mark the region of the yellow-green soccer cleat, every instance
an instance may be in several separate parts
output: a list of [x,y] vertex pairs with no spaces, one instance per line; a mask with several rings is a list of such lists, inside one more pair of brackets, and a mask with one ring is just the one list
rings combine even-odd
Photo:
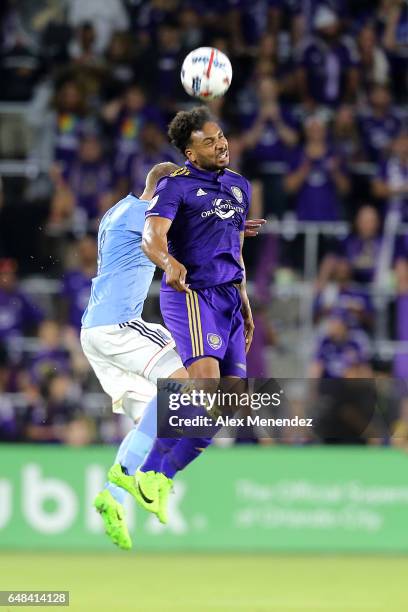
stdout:
[[140,471],[136,472],[135,476],[130,476],[124,473],[120,464],[114,464],[108,473],[108,480],[113,483],[129,492],[139,504],[145,509],[157,515],[159,507],[159,493],[157,480],[155,472],[151,471],[145,473]]
[[166,524],[168,521],[168,511],[167,513],[168,498],[173,486],[173,480],[167,477],[163,473],[158,473],[159,487],[159,508],[157,514],[158,518],[162,524]]
[[94,501],[94,506],[103,519],[105,528],[105,532],[115,545],[124,550],[130,550],[132,547],[132,541],[128,531],[125,519],[125,515],[123,506],[115,500],[108,489],[105,489],[97,495]]

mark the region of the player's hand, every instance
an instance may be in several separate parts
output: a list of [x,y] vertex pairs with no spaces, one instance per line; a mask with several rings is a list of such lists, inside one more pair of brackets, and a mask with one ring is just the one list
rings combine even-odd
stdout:
[[177,261],[176,259],[172,258],[168,265],[165,269],[166,279],[166,284],[180,292],[192,293],[188,284],[186,284],[186,280],[187,270],[184,265]]
[[251,219],[245,221],[245,227],[244,234],[245,238],[250,237],[254,237],[258,235],[259,231],[260,228],[266,223],[266,219]]
[[245,348],[247,354],[252,342],[255,327],[254,324],[251,309],[248,301],[247,300],[243,302],[242,308],[242,312],[244,320],[244,324]]

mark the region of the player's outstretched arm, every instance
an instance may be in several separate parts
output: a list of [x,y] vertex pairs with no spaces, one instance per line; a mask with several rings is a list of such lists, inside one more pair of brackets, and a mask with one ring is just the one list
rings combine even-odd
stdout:
[[146,219],[142,239],[142,250],[151,261],[165,272],[166,276],[166,284],[180,292],[190,292],[189,286],[186,283],[187,270],[184,265],[179,262],[168,253],[167,236],[169,230],[172,222],[171,220],[163,217],[150,217]]

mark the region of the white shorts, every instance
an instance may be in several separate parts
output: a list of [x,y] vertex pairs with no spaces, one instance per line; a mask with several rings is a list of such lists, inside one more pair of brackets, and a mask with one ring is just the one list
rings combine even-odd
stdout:
[[[124,413],[122,402],[128,396],[138,405],[140,415],[146,404],[153,398],[156,393],[157,378],[167,378],[176,370],[183,367],[180,357],[174,349],[175,343],[169,332],[159,324],[147,323],[140,318],[126,323],[88,328],[82,328],[81,333],[81,344],[84,352],[104,390],[112,398],[113,412]],[[159,362],[166,355],[161,368]]]

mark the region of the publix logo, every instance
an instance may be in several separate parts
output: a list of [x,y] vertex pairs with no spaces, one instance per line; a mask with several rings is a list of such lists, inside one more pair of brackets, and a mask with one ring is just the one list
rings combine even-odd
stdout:
[[[2,533],[13,535],[13,541],[17,541],[22,533],[21,538],[27,539],[27,525],[31,530],[33,535],[38,533],[48,536],[60,536],[62,545],[71,536],[74,529],[77,537],[97,535],[103,533],[103,523],[93,507],[93,499],[103,487],[106,480],[106,468],[97,464],[87,464],[81,472],[81,477],[76,476],[75,483],[56,476],[45,476],[41,464],[33,462],[24,465],[20,471],[10,477],[0,476],[0,540]],[[164,531],[178,536],[186,534],[195,528],[194,524],[189,524],[182,513],[180,506],[186,494],[187,484],[181,480],[176,483],[173,495],[169,498],[169,524],[161,525],[153,515],[143,517],[143,531],[152,534]],[[126,503],[127,521],[130,531],[134,530],[136,521],[135,505],[130,498]],[[109,545],[108,538],[105,543]],[[47,465],[46,471],[50,472]]]

